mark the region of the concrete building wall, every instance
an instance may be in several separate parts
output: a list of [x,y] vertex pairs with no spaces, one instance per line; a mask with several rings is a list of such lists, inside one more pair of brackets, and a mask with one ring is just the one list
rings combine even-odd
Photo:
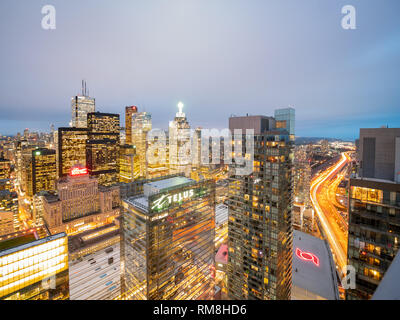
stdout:
[[396,158],[396,138],[400,136],[400,128],[374,128],[370,129],[360,129],[360,160],[362,161],[360,174],[364,177],[383,179],[394,181],[395,177],[394,177]]

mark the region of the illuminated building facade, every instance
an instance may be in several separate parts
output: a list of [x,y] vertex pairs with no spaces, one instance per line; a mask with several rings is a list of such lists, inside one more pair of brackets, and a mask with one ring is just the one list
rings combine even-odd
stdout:
[[139,112],[132,114],[132,133],[131,131],[132,139],[132,145],[135,145],[138,165],[138,170],[134,175],[141,178],[147,178],[147,162],[146,158],[147,146],[147,136],[148,132],[152,130],[151,114],[144,112]]
[[[13,216],[13,229],[18,232],[20,225],[20,223],[18,219],[18,196],[16,192],[11,192],[8,190],[0,190],[0,212],[12,212]],[[7,213],[7,221],[9,216]]]
[[0,210],[0,236],[1,236],[12,233],[15,231],[14,226],[14,215],[12,211],[6,211]]
[[32,196],[42,191],[48,191],[55,190],[55,184],[57,179],[56,156],[56,151],[44,148],[40,148],[32,151],[32,161],[31,165],[32,179],[32,187],[29,189],[33,192],[29,195]]
[[119,155],[119,161],[118,165],[119,179],[120,182],[129,183],[133,181],[139,177],[135,177],[135,172],[138,172],[139,170],[137,167],[138,163],[135,146],[125,144],[120,146]]
[[179,110],[176,114],[174,120],[169,122],[169,164],[170,174],[184,173],[186,177],[191,177],[191,167],[192,161],[191,152],[191,139],[190,126],[187,120],[185,113],[182,111],[184,106],[181,102],[178,105]]
[[143,194],[128,198],[123,201],[121,256],[124,265],[123,282],[123,294],[125,299],[141,300],[175,300],[208,299],[213,296],[215,271],[214,262],[215,202],[215,183],[211,180],[198,183],[193,180],[179,176],[145,184]]
[[80,128],[87,128],[87,114],[95,111],[95,99],[88,96],[86,90],[86,83],[82,81],[82,95],[71,98],[71,108],[72,116],[71,127]]
[[125,109],[125,134],[126,132],[125,144],[130,145],[134,144],[133,143],[132,136],[132,127],[133,123],[132,119],[134,114],[137,113],[138,109],[136,106],[127,106]]
[[2,271],[2,276],[0,279],[0,300],[61,300],[68,299],[69,295],[68,266],[68,240],[65,233],[61,233],[53,235],[47,234],[45,230],[37,228],[32,231],[15,234],[12,238],[4,239],[0,241],[0,267]]
[[59,179],[57,186],[57,195],[47,194],[44,196],[43,211],[43,217],[47,226],[52,233],[65,232],[70,236],[106,225],[113,222],[115,218],[119,216],[119,188],[99,186],[97,178],[89,176],[87,168],[76,166],[71,169],[69,176]]
[[8,179],[10,178],[11,168],[11,161],[7,159],[1,158],[0,159],[0,179]]
[[58,128],[58,171],[59,177],[64,177],[68,175],[72,167],[77,164],[86,165],[86,142],[88,138],[88,132],[86,128]]
[[[277,130],[275,126],[275,119],[271,117],[258,116],[234,117],[229,119],[230,129],[254,129],[254,155],[253,172],[248,175],[236,175],[236,153],[230,168],[229,198],[228,245],[229,249],[228,260],[228,295],[232,299],[289,300],[291,295],[292,251],[292,184],[293,150],[294,136],[281,128]],[[244,140],[234,142],[243,146],[242,153],[243,158],[247,157],[250,151],[245,149],[246,144]]]
[[349,204],[349,223],[348,246],[348,265],[352,265],[356,270],[356,289],[352,289],[346,290],[346,299],[371,299],[371,298],[398,251],[400,242],[400,184],[392,182],[370,178],[356,179],[357,178],[350,179]]
[[86,165],[91,176],[96,176],[100,185],[112,185],[117,183],[119,179],[118,171],[120,128],[119,114],[101,113],[87,113],[88,131],[88,139],[86,143]]

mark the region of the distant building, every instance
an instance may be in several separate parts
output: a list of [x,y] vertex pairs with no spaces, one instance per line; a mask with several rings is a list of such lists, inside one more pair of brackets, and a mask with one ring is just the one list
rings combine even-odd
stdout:
[[119,153],[118,165],[119,179],[120,182],[128,183],[133,181],[138,178],[134,173],[140,170],[136,168],[138,165],[138,157],[136,154],[136,150],[135,146],[126,144],[120,146]]
[[6,235],[11,233],[15,232],[14,225],[14,213],[11,211],[6,211],[0,210],[0,236]]
[[8,179],[10,178],[11,168],[11,161],[7,159],[1,158],[0,159],[0,179]]
[[337,276],[335,265],[330,249],[329,244],[325,241],[317,238],[306,233],[295,230],[293,232],[293,250],[292,283],[291,300],[339,300],[339,296]]
[[71,110],[72,116],[71,127],[80,128],[87,128],[87,114],[95,111],[95,99],[88,96],[86,89],[86,82],[82,81],[82,94],[71,98]]
[[88,139],[86,143],[86,165],[91,176],[97,176],[100,185],[113,185],[117,183],[119,179],[118,169],[119,149],[119,142],[120,138],[119,129],[120,129],[119,114],[115,114],[95,112],[95,113],[87,113],[88,131]]
[[295,133],[295,109],[290,107],[288,108],[279,109],[275,110],[274,117],[276,122],[275,126],[277,130],[286,130],[290,135],[294,135]]
[[191,166],[192,162],[191,153],[188,154],[185,146],[191,146],[190,126],[185,114],[183,111],[183,104],[179,102],[178,106],[179,110],[176,114],[174,120],[169,122],[169,164],[170,174],[184,173],[186,177],[190,177],[191,173]]
[[88,139],[88,133],[87,128],[58,128],[58,144],[57,148],[58,166],[58,173],[59,177],[64,177],[68,175],[72,167],[78,164],[85,166],[86,164],[86,142]]
[[132,136],[133,116],[136,112],[137,114],[138,108],[135,106],[127,106],[125,109],[125,134],[126,132],[125,144],[130,145],[134,144],[133,143]]
[[29,189],[33,192],[29,196],[33,196],[41,191],[48,191],[55,190],[55,184],[57,179],[56,156],[56,151],[44,148],[40,148],[32,151],[32,161],[31,165],[32,181],[31,179],[32,187]]
[[135,171],[135,177],[142,178],[149,178],[147,175],[147,161],[146,157],[147,147],[147,136],[148,132],[152,130],[151,114],[144,112],[137,112],[132,114],[132,120],[131,134],[132,138],[131,142],[135,147],[137,158],[137,171]]
[[372,178],[390,180],[400,184],[400,128],[375,128],[365,129],[360,129],[359,148],[359,152],[358,157],[360,161],[359,176],[366,178]]

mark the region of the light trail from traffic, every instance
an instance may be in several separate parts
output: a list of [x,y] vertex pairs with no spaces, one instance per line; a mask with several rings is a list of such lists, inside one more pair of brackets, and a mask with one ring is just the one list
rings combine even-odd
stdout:
[[314,180],[311,185],[310,192],[310,196],[314,209],[317,214],[322,227],[327,237],[328,242],[336,258],[336,261],[342,271],[347,264],[347,256],[344,251],[341,245],[340,246],[340,241],[337,237],[325,213],[318,202],[317,197],[317,193],[324,183],[338,173],[338,171],[342,169],[350,160],[346,153],[342,153],[340,161],[335,165],[329,168]]

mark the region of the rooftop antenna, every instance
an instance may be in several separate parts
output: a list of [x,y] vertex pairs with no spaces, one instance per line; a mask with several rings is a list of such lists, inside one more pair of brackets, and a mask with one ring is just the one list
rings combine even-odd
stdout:
[[82,96],[84,96],[84,80],[82,80]]

